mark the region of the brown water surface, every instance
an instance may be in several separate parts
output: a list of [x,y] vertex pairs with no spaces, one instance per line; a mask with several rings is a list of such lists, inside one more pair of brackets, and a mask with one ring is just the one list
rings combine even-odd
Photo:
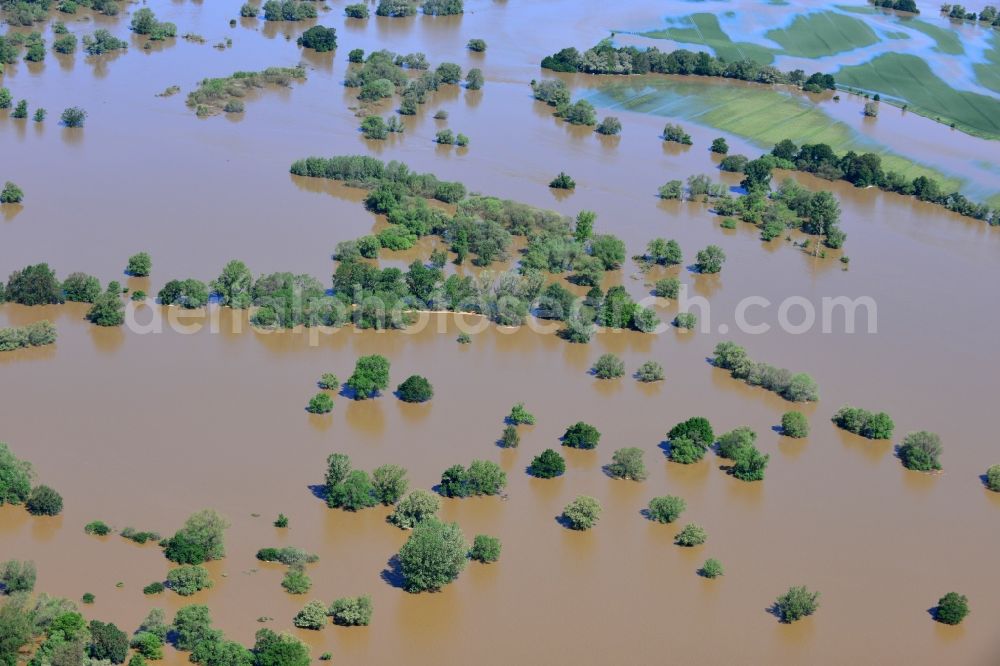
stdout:
[[[41,67],[12,66],[2,83],[51,115],[42,127],[0,116],[1,160],[27,195],[22,208],[4,206],[0,227],[0,275],[35,261],[118,280],[128,255],[144,248],[153,254],[153,276],[129,286],[154,292],[171,277],[212,278],[229,258],[243,258],[256,273],[287,270],[329,278],[333,246],[382,224],[363,209],[359,190],[287,175],[288,164],[301,156],[367,152],[495,194],[573,214],[585,208],[598,212],[598,231],[618,234],[636,255],[654,235],[678,239],[688,260],[709,243],[721,245],[729,259],[718,277],[670,270],[711,303],[711,327],[704,332],[606,333],[587,345],[570,345],[551,335],[487,326],[463,347],[453,318],[433,314],[419,331],[319,334],[253,332],[238,313],[216,311],[219,332],[145,334],[93,327],[82,319],[85,307],[0,307],[0,326],[52,318],[61,334],[56,346],[1,354],[0,436],[66,498],[62,517],[36,520],[18,508],[0,508],[1,557],[36,560],[40,590],[77,599],[88,590],[98,597],[86,613],[132,630],[151,607],[205,602],[226,634],[249,645],[262,617],[281,630],[308,600],[371,593],[376,609],[371,627],[294,632],[341,663],[829,663],[997,663],[1000,580],[993,564],[1000,545],[1000,496],[984,489],[978,477],[1000,459],[988,419],[995,402],[1000,234],[980,224],[901,197],[798,176],[808,187],[832,189],[841,202],[850,266],[811,256],[782,239],[762,246],[753,227],[724,231],[701,204],[658,201],[654,193],[662,182],[715,168],[706,147],[717,132],[691,125],[692,149],[667,149],[656,138],[664,119],[623,113],[624,135],[611,141],[560,123],[527,87],[540,56],[562,46],[595,42],[621,11],[655,19],[656,6],[470,1],[462,18],[345,21],[339,3],[318,22],[339,28],[336,55],[302,55],[293,39],[306,25],[227,24],[237,5],[151,2],[159,17],[207,38],[203,46],[185,40],[107,58],[49,56]],[[384,522],[384,507],[353,514],[329,509],[308,488],[322,481],[327,454],[345,451],[360,469],[391,462],[408,468],[413,487],[431,488],[448,465],[484,458],[500,462],[509,474],[508,498],[445,500],[442,516],[460,523],[466,535],[497,534],[505,544],[499,564],[474,564],[439,594],[410,595],[397,588],[388,562],[407,536]],[[358,135],[352,93],[340,86],[353,47],[426,52],[430,61],[483,67],[488,82],[481,93],[443,89],[392,142],[375,146]],[[217,585],[193,597],[145,597],[140,589],[170,568],[157,547],[83,534],[91,519],[171,534],[189,513],[214,506],[230,518],[227,559],[209,566]],[[806,440],[783,439],[773,430],[790,403],[737,382],[705,362],[720,339],[736,339],[757,358],[814,375],[822,401],[806,407],[814,433]],[[666,462],[661,445],[668,428],[691,415],[708,416],[718,432],[750,424],[771,461],[764,483],[747,484],[726,476],[714,454],[692,467]],[[405,405],[390,394],[366,403],[339,398],[331,416],[309,416],[303,409],[323,371],[347,377],[358,354],[383,353],[392,361],[392,386],[414,372],[430,378],[436,395],[428,405]],[[244,115],[198,120],[183,99],[199,78],[301,61],[310,68],[308,82],[252,98]],[[828,417],[846,403],[889,412],[898,424],[893,445],[908,431],[931,429],[945,442],[944,473],[930,477],[903,470],[888,443],[875,443],[835,430]],[[777,304],[799,295],[819,309],[822,297],[871,297],[878,305],[878,334],[819,331],[796,335],[777,331]],[[592,422],[604,435],[596,452],[566,451],[568,474],[550,482],[529,478],[523,468],[576,420]],[[292,544],[320,554],[308,595],[288,596],[279,585],[283,569],[254,560],[257,548]],[[630,373],[648,358],[663,363],[667,381],[647,387],[629,378],[601,383],[586,371],[607,350],[622,356]],[[780,592],[800,583],[823,592],[819,613],[790,627],[766,611]],[[602,520],[590,533],[570,532],[555,521],[563,505],[583,493],[604,504]],[[642,447],[651,476],[642,484],[609,479],[600,468],[623,446]],[[959,629],[935,625],[926,611],[950,589],[969,595],[973,612]],[[539,417],[515,451],[496,448],[504,414],[519,400]],[[682,495],[689,507],[676,527],[650,523],[639,514],[651,496]],[[764,296],[774,305],[748,313],[775,329],[765,336],[737,332],[733,312],[746,296]],[[663,270],[643,276],[632,261],[609,280],[644,298]],[[699,522],[710,533],[707,544],[688,550],[672,545],[673,536],[685,522]],[[431,139],[443,125],[471,136],[469,151],[437,148]],[[91,113],[83,131],[58,127],[58,110],[77,103]],[[128,17],[68,22],[78,35],[100,23],[126,36]],[[545,184],[562,169],[577,179],[576,192],[557,197]],[[721,559],[727,575],[710,582],[695,574],[707,556]],[[472,36],[490,42],[483,56],[463,50]],[[929,122],[922,127],[947,147],[950,132]],[[382,264],[400,265],[417,254],[389,253]],[[164,309],[142,305],[135,318],[144,322]],[[278,511],[290,516],[288,531],[271,527]],[[664,320],[676,314],[677,303],[658,302]],[[184,93],[163,99],[154,95],[175,83]],[[439,107],[450,111],[447,124],[430,118]],[[751,152],[745,141],[728,137],[735,151]],[[186,655],[170,652],[166,664],[184,663]],[[232,49],[211,48],[228,35]]]

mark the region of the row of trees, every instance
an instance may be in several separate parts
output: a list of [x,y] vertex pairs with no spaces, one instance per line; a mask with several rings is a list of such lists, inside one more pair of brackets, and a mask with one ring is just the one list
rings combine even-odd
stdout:
[[881,163],[881,156],[875,153],[857,153],[851,150],[841,156],[837,155],[829,145],[820,143],[798,146],[790,140],[786,139],[776,144],[770,154],[762,157],[771,168],[792,169],[811,173],[828,180],[844,180],[858,187],[877,187],[882,190],[916,197],[922,201],[937,204],[961,215],[985,221],[992,225],[1000,225],[1000,209],[992,209],[986,205],[973,202],[959,192],[946,193],[939,182],[926,176],[918,176],[909,181],[898,172],[884,170]]
[[992,5],[987,5],[980,11],[978,15],[973,11],[969,11],[962,5],[942,4],[939,11],[950,18],[958,20],[963,20],[978,21],[996,27],[1000,27],[1000,12],[998,12],[997,7]]
[[880,7],[917,14],[920,13],[919,9],[916,4],[915,0],[868,0],[870,4]]
[[232,664],[242,666],[307,666],[311,663],[308,646],[289,634],[279,634],[269,629],[261,629],[256,633],[254,648],[248,649],[239,643],[226,639],[221,631],[213,627],[209,608],[203,605],[190,605],[179,608],[168,630],[175,646],[178,650],[191,652],[190,661],[203,664]]
[[[428,174],[412,174],[404,165],[361,157],[342,157],[329,159],[310,158],[296,162],[291,169],[294,174],[331,178],[371,189],[365,203],[370,211],[385,215],[392,226],[377,235],[338,245],[336,256],[340,261],[334,279],[334,292],[356,307],[355,320],[363,326],[403,326],[406,322],[397,317],[390,325],[371,321],[368,313],[379,304],[385,309],[401,300],[401,311],[411,303],[422,309],[454,309],[485,314],[503,325],[521,324],[540,295],[539,316],[568,322],[563,337],[581,343],[590,339],[596,319],[604,325],[650,331],[659,323],[653,311],[637,307],[622,287],[614,287],[606,297],[597,290],[575,308],[573,294],[557,283],[542,289],[544,281],[541,271],[556,273],[574,270],[573,281],[596,288],[606,270],[618,269],[626,258],[624,242],[611,235],[593,235],[594,213],[581,212],[574,226],[563,216],[514,202],[481,196],[465,197],[464,187],[457,183],[441,183]],[[492,275],[447,277],[440,269],[448,255],[436,251],[430,268],[414,261],[405,277],[396,268],[380,271],[359,259],[376,257],[379,248],[405,249],[426,234],[436,234],[449,244],[458,264],[474,253],[473,263],[484,266],[506,258],[513,234],[529,237],[518,273],[503,274],[494,283]],[[426,197],[458,203],[457,215],[451,217],[426,205]]]
[[[208,116],[222,111],[229,112],[241,112],[243,108],[243,99],[249,91],[258,90],[267,86],[289,87],[294,80],[305,80],[307,71],[301,66],[294,67],[269,67],[261,71],[238,71],[226,77],[206,78],[199,82],[196,89],[189,92],[185,102],[200,117]],[[309,1],[301,4],[312,6]]]
[[[85,318],[98,325],[107,326],[118,326],[124,322],[124,305],[120,296],[123,290],[119,282],[112,280],[108,285],[106,291],[102,292],[99,281],[94,277],[81,272],[72,273],[61,283],[53,271],[46,263],[29,266],[12,273],[5,287],[0,284],[0,302],[7,300],[24,305],[37,305],[60,304],[66,301],[93,303]],[[41,322],[36,324],[28,336],[24,337],[15,332],[9,334],[11,342],[29,342],[33,339],[54,341],[55,331]]]
[[266,21],[300,21],[308,19],[313,19],[317,17],[317,11],[314,3],[307,0],[268,0],[262,6],[264,17]]
[[712,361],[715,366],[730,371],[733,377],[743,381],[752,386],[759,386],[776,393],[787,400],[794,402],[816,402],[819,398],[818,386],[811,376],[805,373],[794,374],[785,369],[751,359],[744,348],[732,342],[727,341],[717,344]]
[[807,77],[802,70],[783,72],[769,65],[761,65],[748,58],[730,62],[703,52],[694,52],[684,49],[678,49],[668,53],[661,52],[655,46],[643,50],[633,46],[615,47],[611,39],[606,39],[581,54],[576,48],[570,47],[544,58],[541,63],[542,68],[562,72],[581,72],[595,74],[614,74],[621,75],[653,73],[723,77],[768,84],[779,83],[797,85],[808,91],[818,92],[822,90],[836,88],[833,75],[817,73]]

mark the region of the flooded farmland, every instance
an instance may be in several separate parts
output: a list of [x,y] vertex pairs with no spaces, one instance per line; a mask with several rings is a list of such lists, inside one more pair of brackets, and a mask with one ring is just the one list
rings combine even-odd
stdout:
[[[0,84],[51,113],[44,124],[0,115],[0,180],[15,180],[25,193],[24,204],[0,206],[0,275],[45,261],[63,277],[78,270],[155,294],[170,278],[212,279],[234,257],[258,274],[282,271],[312,274],[329,286],[335,245],[386,225],[363,207],[364,190],[288,174],[291,161],[309,155],[367,154],[565,215],[595,210],[597,231],[618,235],[632,257],[654,236],[677,239],[686,263],[645,273],[634,260],[606,276],[670,322],[680,304],[650,297],[653,280],[673,274],[711,309],[698,312],[705,331],[601,332],[588,344],[571,344],[550,333],[435,313],[404,331],[260,331],[239,312],[214,305],[180,316],[192,333],[150,324],[178,308],[128,303],[135,326],[102,328],[85,321],[86,305],[0,306],[0,327],[51,319],[60,333],[56,345],[0,353],[0,438],[65,497],[65,510],[55,518],[32,517],[20,506],[0,506],[0,559],[34,560],[38,569],[37,591],[77,600],[88,591],[97,599],[82,612],[132,632],[149,610],[204,602],[227,637],[249,646],[261,626],[291,632],[319,654],[350,664],[557,663],[997,663],[1000,578],[992,565],[1000,543],[1000,494],[986,489],[979,477],[1000,460],[989,416],[996,392],[1000,231],[915,199],[792,173],[806,188],[831,190],[840,204],[850,264],[816,256],[781,238],[764,244],[751,224],[727,231],[703,203],[659,200],[658,186],[700,172],[737,189],[740,175],[720,173],[708,143],[725,135],[733,152],[755,156],[765,148],[752,139],[700,123],[696,114],[613,107],[610,77],[563,76],[574,91],[623,121],[620,138],[565,124],[530,94],[541,57],[569,45],[584,49],[616,30],[662,25],[665,9],[652,3],[468,1],[462,17],[344,19],[341,1],[312,21],[277,24],[238,18],[239,3],[149,2],[159,18],[206,39],[203,44],[177,37],[145,50],[128,28],[130,5],[114,20],[83,10],[66,25],[79,36],[102,26],[131,43],[120,55],[48,54],[44,62],[8,65]],[[361,470],[392,462],[408,469],[412,488],[431,489],[448,466],[479,458],[498,462],[509,477],[505,496],[442,500],[441,518],[504,541],[499,563],[470,565],[440,593],[405,593],[390,560],[410,534],[386,523],[386,506],[353,513],[329,508],[317,494],[331,452],[345,452]],[[366,141],[358,131],[356,90],[342,86],[350,48],[426,52],[428,60],[483,68],[483,90],[443,86],[389,142]],[[833,116],[855,134],[873,133],[886,149],[988,196],[1000,191],[994,144],[910,113],[902,122],[918,139],[909,146],[895,124],[867,129],[857,101],[845,98]],[[84,534],[90,520],[172,534],[189,514],[209,506],[229,518],[225,559],[206,564],[215,586],[189,597],[141,593],[171,568],[158,546]],[[675,423],[696,415],[708,417],[718,433],[749,425],[770,462],[764,482],[746,483],[725,474],[715,453],[690,466],[666,460],[664,436]],[[358,355],[379,353],[391,360],[391,387],[416,372],[434,383],[434,400],[414,406],[385,393],[364,402],[338,395],[328,416],[303,411],[322,372],[348,376]],[[303,63],[307,81],[252,94],[243,113],[199,118],[183,101],[200,79]],[[718,341],[738,341],[754,358],[813,375],[821,400],[799,407],[707,363]],[[779,304],[800,297],[820,311],[823,298],[870,298],[877,306],[877,333],[845,332],[842,314],[799,335],[780,330]],[[371,626],[297,630],[291,620],[307,601],[370,594],[375,608]],[[308,594],[290,595],[280,587],[283,568],[254,558],[266,546],[296,546],[319,555]],[[845,403],[889,412],[897,424],[893,441],[871,441],[837,429],[829,418]],[[906,471],[892,449],[907,432],[937,432],[945,445],[940,475]],[[776,596],[796,584],[822,593],[817,613],[787,626],[767,611]],[[584,533],[565,529],[556,517],[577,495],[593,495],[605,508],[597,527]],[[641,447],[650,476],[640,483],[610,478],[603,470],[615,448]],[[513,450],[497,447],[505,414],[521,401],[539,418]],[[950,589],[968,595],[972,613],[959,627],[934,622],[927,611]],[[688,506],[680,523],[661,525],[640,514],[652,496],[683,496]],[[326,54],[300,50],[294,38],[316,23],[337,28],[338,49]],[[567,473],[547,481],[524,473],[532,458],[550,446],[566,456]],[[563,430],[583,419],[604,433],[594,452],[558,446]],[[700,275],[685,267],[710,243],[729,257],[721,275]],[[777,430],[783,412],[800,407],[813,427],[807,439],[784,438]],[[625,360],[626,378],[598,381],[587,370],[606,351]],[[740,332],[735,313],[747,296],[768,299],[747,316],[772,328],[766,335]],[[674,536],[687,521],[704,526],[709,541],[692,549],[673,545]],[[143,249],[154,256],[149,279],[123,276],[126,258]],[[695,142],[687,149],[657,138],[667,121],[683,123]],[[647,359],[663,364],[666,380],[648,386],[629,377]],[[57,111],[76,104],[90,114],[82,130],[57,125]],[[467,150],[436,145],[433,136],[446,126],[471,137]],[[714,581],[696,575],[708,556],[722,561],[726,575]],[[380,266],[404,266],[420,252],[381,252]],[[577,181],[572,194],[546,187],[564,169]],[[163,664],[186,664],[189,655],[168,646]],[[482,55],[464,49],[472,37],[490,43]],[[474,329],[469,345],[455,343],[461,327]],[[271,526],[279,511],[291,519],[288,530]],[[155,96],[175,84],[181,94]]]

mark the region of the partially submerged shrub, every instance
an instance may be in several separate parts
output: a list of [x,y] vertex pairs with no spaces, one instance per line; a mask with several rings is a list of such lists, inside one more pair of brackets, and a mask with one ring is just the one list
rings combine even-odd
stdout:
[[167,577],[167,586],[181,596],[190,596],[203,589],[210,588],[214,585],[208,571],[200,565],[183,565],[169,571]]
[[601,433],[593,426],[583,422],[578,422],[569,426],[562,437],[563,445],[574,448],[587,449],[593,449],[599,444]]
[[473,546],[469,553],[469,557],[474,560],[484,563],[490,563],[495,562],[499,559],[501,551],[501,542],[499,538],[487,535],[480,534],[475,536]]
[[645,361],[638,369],[636,373],[636,379],[641,382],[646,383],[661,381],[664,379],[664,371],[662,365],[654,361]]
[[532,460],[528,470],[531,475],[540,478],[547,479],[562,475],[566,468],[565,461],[559,453],[552,449],[546,449]]
[[593,374],[600,379],[611,379],[623,377],[625,373],[624,362],[614,354],[606,353],[599,357],[592,368]]
[[373,604],[370,596],[364,596],[339,598],[332,603],[329,610],[329,614],[335,624],[343,626],[369,626],[373,612]]
[[686,503],[682,498],[674,496],[662,496],[651,499],[648,506],[648,515],[651,520],[662,523],[672,523],[679,517],[686,507]]
[[819,593],[810,591],[804,586],[790,588],[787,592],[776,600],[775,611],[782,622],[791,623],[814,613],[818,608]]
[[616,450],[613,454],[612,462],[607,467],[608,474],[615,478],[640,481],[646,478],[647,474],[643,459],[643,451],[635,447],[629,447]]
[[598,521],[600,517],[602,508],[598,500],[592,497],[586,496],[579,496],[564,508],[562,516],[568,527],[575,530],[587,530],[592,528]]
[[919,471],[931,471],[941,469],[939,457],[943,450],[939,435],[926,431],[919,431],[907,435],[898,450],[898,454],[904,465],[909,469]]
[[809,432],[809,425],[808,420],[805,415],[800,412],[794,411],[789,411],[782,416],[781,429],[783,435],[794,438],[803,438],[808,436]]
[[717,559],[709,558],[705,562],[699,572],[705,578],[713,579],[723,575],[723,569],[721,564]]
[[680,546],[691,547],[705,543],[707,539],[707,532],[700,526],[694,523],[691,523],[684,526],[680,532],[675,536],[675,543]]

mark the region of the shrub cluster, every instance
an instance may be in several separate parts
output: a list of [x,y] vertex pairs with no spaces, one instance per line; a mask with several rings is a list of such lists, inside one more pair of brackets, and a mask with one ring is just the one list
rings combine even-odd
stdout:
[[725,370],[729,370],[734,378],[739,379],[752,386],[759,386],[776,393],[787,400],[794,402],[810,402],[819,400],[818,388],[812,377],[805,373],[793,374],[790,371],[750,359],[743,347],[727,341],[718,344],[714,351],[713,364]]
[[785,84],[798,85],[807,91],[818,92],[822,90],[836,88],[833,75],[816,73],[807,78],[802,70],[783,72],[769,65],[762,65],[748,58],[728,62],[705,52],[694,52],[684,49],[679,49],[665,53],[654,47],[643,49],[631,46],[615,47],[610,39],[606,39],[581,54],[576,48],[566,48],[542,60],[541,67],[555,71],[623,75],[655,73],[679,75],[691,75],[730,78],[767,84]]
[[871,439],[887,440],[892,438],[894,424],[890,416],[884,412],[875,413],[859,408],[845,406],[838,410],[832,418],[833,422],[839,427],[855,434]]
[[450,466],[442,475],[440,486],[440,493],[447,497],[467,497],[477,495],[498,495],[506,485],[507,481],[506,474],[499,465],[491,461],[479,460],[474,460],[467,469],[459,465]]
[[0,352],[51,344],[55,342],[57,333],[54,325],[46,319],[21,327],[0,328]]

